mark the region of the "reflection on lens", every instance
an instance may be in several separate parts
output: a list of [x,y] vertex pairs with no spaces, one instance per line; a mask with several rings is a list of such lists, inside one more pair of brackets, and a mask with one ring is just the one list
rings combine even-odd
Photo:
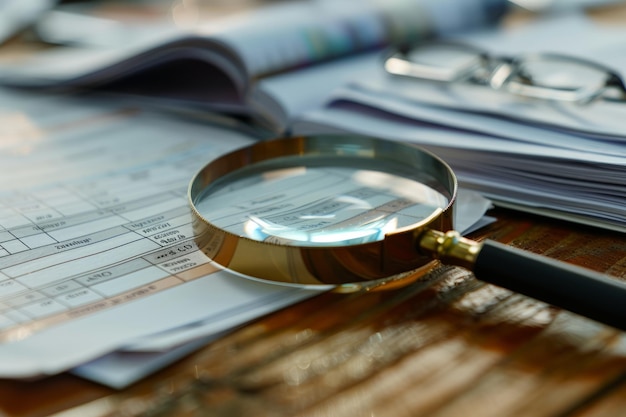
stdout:
[[235,178],[222,181],[220,187],[213,190],[209,189],[197,203],[197,210],[217,227],[254,240],[287,245],[306,246],[328,246],[349,245],[382,240],[386,234],[422,221],[449,204],[449,199],[440,192],[421,182],[383,171],[353,167],[324,166],[317,160],[309,166],[281,166],[268,169],[251,169],[248,175],[239,175]]

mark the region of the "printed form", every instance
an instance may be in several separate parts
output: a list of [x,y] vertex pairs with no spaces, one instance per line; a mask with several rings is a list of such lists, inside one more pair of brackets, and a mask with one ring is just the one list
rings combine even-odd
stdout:
[[[186,190],[193,175],[213,157],[256,140],[241,132],[167,114],[134,109],[106,100],[92,101],[0,91],[0,311],[0,378],[27,378],[74,369],[77,374],[120,387],[166,363],[168,352],[181,354],[248,321],[326,290],[264,283],[223,270],[197,249],[193,237]],[[463,231],[483,219],[490,202],[474,193],[460,193],[456,213],[457,229]],[[152,360],[138,364],[116,359],[115,352],[155,352]]]
[[196,171],[215,155],[251,142],[249,137],[231,130],[140,111],[63,100],[57,97],[24,97],[6,93],[0,101],[0,160],[3,168],[0,177],[0,377],[26,377],[60,372],[124,346],[133,340],[196,323],[202,323],[204,335],[222,331],[316,293],[311,290],[265,284],[231,274],[212,263],[194,244],[186,193],[188,182]]

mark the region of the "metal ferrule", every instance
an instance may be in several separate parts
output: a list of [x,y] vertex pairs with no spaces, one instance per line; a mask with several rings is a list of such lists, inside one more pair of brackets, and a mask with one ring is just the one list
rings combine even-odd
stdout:
[[456,231],[441,232],[436,230],[428,229],[419,236],[417,243],[420,249],[432,255],[445,264],[450,264],[464,267],[471,270],[482,247],[482,244],[463,237]]

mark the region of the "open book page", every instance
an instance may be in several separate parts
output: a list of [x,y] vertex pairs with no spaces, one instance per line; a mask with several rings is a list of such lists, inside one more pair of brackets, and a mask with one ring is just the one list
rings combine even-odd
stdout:
[[230,130],[121,107],[112,103],[72,102],[58,97],[24,96],[2,91],[2,163],[0,199],[0,374],[4,377],[25,377],[62,371],[121,347],[132,339],[199,322],[203,323],[205,334],[221,332],[317,292],[267,284],[239,277],[222,270],[196,248],[191,227],[191,217],[186,198],[187,184],[193,174],[214,155],[251,142],[251,137]]
[[248,72],[256,81],[249,94],[249,104],[270,129],[279,132],[288,131],[290,122],[300,114],[314,108],[319,108],[333,90],[351,81],[368,78],[372,66],[361,64],[373,56],[380,56],[381,49],[391,44],[411,42],[429,37],[483,27],[495,23],[506,7],[506,2],[477,0],[468,1],[396,0],[382,2],[375,0],[345,0],[341,1],[319,0],[317,1],[292,2],[264,8],[254,13],[246,14],[207,25],[200,33],[219,33],[222,40],[234,49],[244,62]]
[[[255,114],[258,109],[249,109],[248,101],[254,80],[271,74],[293,71],[360,52],[378,49],[393,42],[405,42],[445,33],[451,33],[494,23],[504,10],[507,2],[503,0],[396,0],[390,1],[364,0],[310,0],[291,2],[282,2],[228,17],[211,20],[193,27],[180,28],[169,24],[155,26],[154,30],[127,31],[127,36],[111,33],[111,42],[100,42],[100,46],[54,48],[37,54],[22,62],[8,63],[0,67],[0,83],[41,88],[99,88],[157,99],[170,106],[192,105],[207,110],[249,116]],[[283,115],[295,113],[284,102],[273,106],[282,112],[277,116],[265,110],[263,117],[270,120],[277,117],[279,126],[284,126]]]
[[252,13],[246,13],[199,27],[199,33],[216,34],[235,50],[244,62],[250,76],[257,78],[269,74],[302,67],[395,43],[405,43],[441,34],[450,34],[469,29],[482,27],[494,23],[506,8],[506,2],[478,0],[391,0],[387,1],[369,0],[316,0],[287,2],[262,8]]
[[120,93],[155,98],[174,104],[195,103],[207,109],[230,113],[246,113],[245,93],[248,83],[248,77],[242,63],[230,48],[217,39],[200,37],[178,28],[167,26],[159,26],[148,32],[143,31],[126,38],[115,37],[115,42],[97,46],[60,47],[45,50],[20,60],[4,62],[0,66],[0,84],[17,87],[35,88],[43,90],[72,91],[90,89],[103,89]]

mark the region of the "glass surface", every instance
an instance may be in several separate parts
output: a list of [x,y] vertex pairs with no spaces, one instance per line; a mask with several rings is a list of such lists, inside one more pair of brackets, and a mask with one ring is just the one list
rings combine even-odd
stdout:
[[357,163],[349,158],[308,158],[303,166],[302,158],[286,157],[266,163],[249,166],[225,176],[205,189],[194,202],[198,212],[213,225],[234,234],[255,240],[297,246],[341,246],[382,240],[385,234],[420,222],[447,207],[451,198],[432,176],[384,161],[366,160]]

